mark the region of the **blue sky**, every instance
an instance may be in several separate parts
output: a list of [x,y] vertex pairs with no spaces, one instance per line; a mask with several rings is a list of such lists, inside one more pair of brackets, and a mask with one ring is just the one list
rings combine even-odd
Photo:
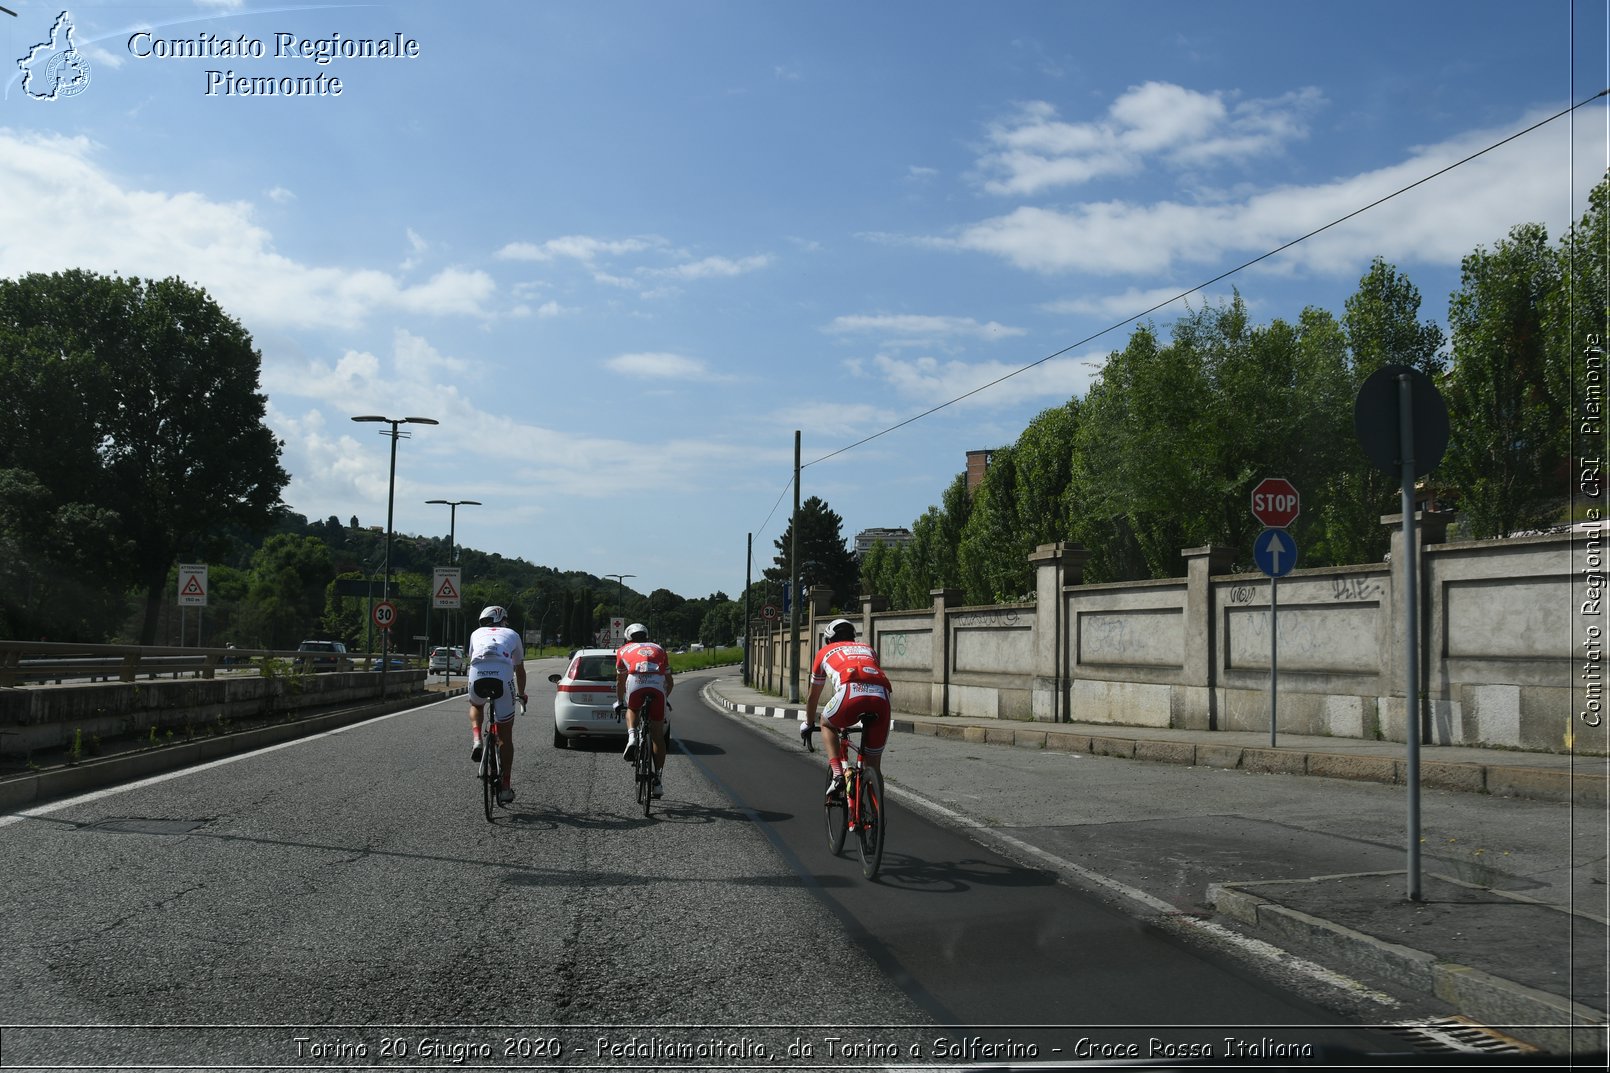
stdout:
[[[459,542],[563,569],[636,574],[631,586],[696,596],[742,589],[746,533],[754,533],[757,574],[785,526],[795,429],[803,430],[803,496],[820,495],[856,530],[911,524],[964,466],[966,450],[1010,444],[1035,413],[1082,393],[1129,327],[1071,345],[1514,133],[1610,85],[1604,0],[1365,0],[1329,6],[1283,2],[826,3],[680,0],[331,4],[84,2],[67,8],[84,77],[79,92],[36,100],[15,60],[44,64],[61,5],[5,0],[0,15],[0,276],[69,268],[189,280],[244,323],[262,352],[270,424],[285,441],[286,503],[306,516],[385,522],[388,444],[355,414],[436,417],[398,449],[396,530],[446,535],[449,512],[428,499],[480,499],[456,514]],[[1424,316],[1443,322],[1462,256],[1533,220],[1560,234],[1607,165],[1606,109],[1601,101],[1208,289],[1216,302],[1238,287],[1258,322],[1341,306],[1375,255],[1391,261],[1420,287]],[[398,39],[418,42],[404,58],[276,56],[280,40]],[[849,452],[836,451],[1072,345],[1066,354]],[[323,94],[243,96],[240,80],[324,77]],[[242,37],[263,56],[174,55]],[[1165,330],[1177,305],[1150,315]]]

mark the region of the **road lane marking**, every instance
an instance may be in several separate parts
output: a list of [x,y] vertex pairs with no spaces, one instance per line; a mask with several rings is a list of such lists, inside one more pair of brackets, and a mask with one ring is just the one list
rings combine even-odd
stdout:
[[[1219,924],[1183,912],[1160,898],[1101,874],[1017,838],[972,817],[945,806],[886,778],[885,786],[894,797],[946,823],[974,832],[978,840],[992,843],[1065,874],[1115,894],[1204,937],[1232,947],[1256,959],[1273,962],[1283,968],[1388,1008],[1400,1006],[1397,1000],[1358,981],[1303,958],[1270,943],[1239,934]],[[725,701],[713,682],[701,689],[701,700],[731,715],[749,712],[771,718],[786,717],[787,709],[758,709]],[[787,737],[787,732],[773,732],[775,736]]]
[[403,715],[423,711],[457,698],[445,697],[442,701],[404,709],[330,730],[160,774],[38,806],[34,806],[0,817],[0,829],[26,820],[41,817],[69,808],[211,769],[353,730]]

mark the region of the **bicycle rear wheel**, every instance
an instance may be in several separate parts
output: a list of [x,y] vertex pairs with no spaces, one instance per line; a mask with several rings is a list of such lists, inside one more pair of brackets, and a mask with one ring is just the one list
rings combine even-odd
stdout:
[[857,829],[858,842],[864,877],[869,878],[875,877],[881,865],[885,836],[885,818],[883,804],[883,791],[880,773],[872,769],[864,769],[860,774],[859,799]]
[[828,844],[830,852],[837,857],[842,851],[848,830],[848,809],[845,796],[826,798],[824,802],[824,816]]
[[500,784],[498,741],[496,734],[489,733],[483,736],[483,753],[481,767],[481,775],[485,816],[488,822],[493,821],[493,811]]
[[634,766],[634,773],[636,782],[637,802],[642,806],[645,817],[649,815],[652,807],[652,783],[654,772],[652,742],[652,733],[644,726]]

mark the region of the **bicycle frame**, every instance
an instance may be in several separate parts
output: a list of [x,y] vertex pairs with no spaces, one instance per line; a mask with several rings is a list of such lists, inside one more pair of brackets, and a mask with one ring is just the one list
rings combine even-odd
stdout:
[[[493,810],[502,787],[501,774],[501,735],[496,714],[496,703],[507,691],[501,678],[487,677],[476,681],[475,696],[482,698],[482,755],[479,772],[483,787],[483,804],[487,822],[493,822]],[[523,712],[525,706],[515,697],[515,710],[510,719]]]
[[[885,837],[885,817],[881,776],[878,769],[864,765],[862,750],[851,735],[864,729],[860,724],[845,729],[830,727],[826,728],[837,735],[843,764],[845,786],[843,801],[827,798],[823,805],[830,851],[836,856],[841,852],[845,839],[850,832],[855,832],[864,876],[873,879],[880,869]],[[805,741],[806,747],[814,751],[807,734]]]

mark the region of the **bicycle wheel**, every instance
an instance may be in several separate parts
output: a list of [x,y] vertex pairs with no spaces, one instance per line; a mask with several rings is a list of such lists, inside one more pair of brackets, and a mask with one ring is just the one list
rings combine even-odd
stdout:
[[644,727],[633,766],[636,789],[636,802],[643,806],[644,816],[648,815],[651,805],[651,796],[653,769],[652,740],[650,732]]
[[836,857],[841,853],[848,831],[848,809],[846,797],[836,799],[831,797],[824,799],[824,813],[828,845],[831,853]]
[[499,771],[498,738],[495,734],[489,733],[483,736],[483,753],[481,767],[481,778],[483,786],[483,794],[485,817],[489,823],[493,818],[493,811],[500,782]]
[[877,770],[863,769],[860,779],[857,829],[858,841],[864,876],[869,879],[875,877],[881,865],[885,836],[885,819],[881,778]]

